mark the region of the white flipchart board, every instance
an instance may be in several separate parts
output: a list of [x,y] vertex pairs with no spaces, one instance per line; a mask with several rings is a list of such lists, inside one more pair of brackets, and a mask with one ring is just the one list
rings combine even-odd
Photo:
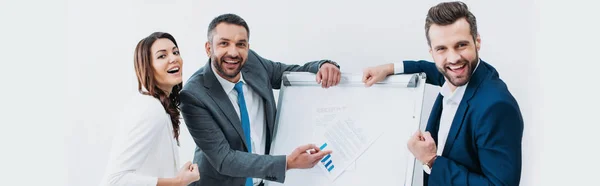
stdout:
[[[277,125],[271,151],[272,155],[290,154],[297,146],[312,143],[318,146],[324,143],[318,138],[323,135],[317,130],[322,130],[318,120],[324,118],[315,118],[316,113],[333,111],[348,117],[355,117],[356,124],[364,126],[380,128],[383,132],[360,157],[356,160],[355,164],[351,166],[333,181],[326,176],[324,170],[320,170],[319,164],[311,169],[293,169],[287,171],[285,183],[265,182],[270,186],[282,185],[291,186],[340,186],[357,185],[380,186],[411,185],[422,181],[413,179],[416,172],[422,170],[420,165],[407,148],[407,142],[410,136],[421,127],[421,115],[425,84],[425,74],[406,74],[390,76],[385,80],[370,87],[365,87],[359,74],[342,74],[341,82],[337,86],[325,89],[315,82],[315,74],[303,72],[286,72],[283,77],[283,81],[279,94],[277,120]],[[331,157],[336,157],[334,151]]]

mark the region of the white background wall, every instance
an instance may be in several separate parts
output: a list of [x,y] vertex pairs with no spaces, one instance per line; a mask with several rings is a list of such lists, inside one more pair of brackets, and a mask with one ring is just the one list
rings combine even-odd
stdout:
[[[222,13],[231,12],[241,15],[249,24],[251,31],[251,47],[264,57],[288,63],[302,63],[309,60],[327,58],[340,62],[344,72],[359,72],[364,67],[408,59],[432,59],[428,53],[423,27],[427,9],[440,1],[318,1],[314,0],[294,2],[278,1],[200,1],[184,0],[168,1],[150,0],[116,1],[67,0],[63,1],[0,1],[1,37],[2,84],[0,122],[5,129],[0,130],[2,152],[0,158],[3,181],[12,185],[96,185],[103,174],[118,109],[128,96],[135,93],[135,78],[133,68],[133,52],[136,42],[154,31],[166,31],[176,36],[184,61],[184,82],[198,68],[206,62],[204,47],[207,25],[212,18]],[[508,0],[504,1],[466,1],[477,17],[482,41],[481,57],[496,67],[521,106],[525,121],[522,185],[578,185],[595,182],[596,170],[600,163],[596,157],[598,123],[596,107],[600,102],[596,95],[594,78],[597,73],[598,28],[592,28],[598,16],[590,1],[536,1]],[[191,160],[194,145],[183,123],[181,139],[181,160]],[[433,101],[437,88],[429,87],[427,105]]]

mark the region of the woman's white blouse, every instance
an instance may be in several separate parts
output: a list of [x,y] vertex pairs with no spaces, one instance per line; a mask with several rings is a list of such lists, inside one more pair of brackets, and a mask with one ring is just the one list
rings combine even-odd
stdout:
[[111,151],[104,181],[104,185],[119,186],[156,186],[158,178],[168,178],[176,176],[179,166],[179,155],[177,143],[174,138],[173,129],[170,118],[158,99],[147,95],[140,94],[133,97],[123,113],[122,120],[117,126]]

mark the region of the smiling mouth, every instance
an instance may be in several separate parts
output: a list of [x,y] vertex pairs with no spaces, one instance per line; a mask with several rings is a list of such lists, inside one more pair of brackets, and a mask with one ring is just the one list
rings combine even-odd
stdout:
[[464,69],[466,67],[466,63],[465,63],[461,65],[447,66],[446,68],[451,71],[458,71]]
[[233,65],[239,64],[242,60],[240,56],[236,57],[228,56],[224,56],[221,61],[226,64]]
[[237,60],[225,60],[222,62],[229,64],[233,64],[231,65],[236,64],[237,64],[241,61]]
[[167,71],[167,73],[172,74],[176,73],[180,71],[180,68],[179,67],[175,67],[170,69]]

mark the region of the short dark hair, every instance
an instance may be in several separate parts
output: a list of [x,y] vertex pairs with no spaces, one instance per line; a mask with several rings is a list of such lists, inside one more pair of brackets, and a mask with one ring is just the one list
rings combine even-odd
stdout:
[[431,42],[428,33],[432,24],[442,25],[443,26],[452,24],[461,18],[466,18],[466,19],[470,26],[470,32],[474,40],[478,34],[477,30],[476,17],[469,11],[468,7],[465,3],[458,1],[453,2],[444,2],[440,3],[435,6],[430,8],[427,15],[426,20],[425,29],[427,41],[429,46],[431,46]]
[[208,37],[209,42],[212,42],[213,34],[214,30],[218,24],[223,23],[233,24],[235,25],[242,26],[246,29],[248,36],[248,40],[250,35],[250,34],[248,25],[247,25],[246,21],[236,14],[229,13],[227,14],[223,14],[216,17],[211,21],[208,27],[207,37]]

